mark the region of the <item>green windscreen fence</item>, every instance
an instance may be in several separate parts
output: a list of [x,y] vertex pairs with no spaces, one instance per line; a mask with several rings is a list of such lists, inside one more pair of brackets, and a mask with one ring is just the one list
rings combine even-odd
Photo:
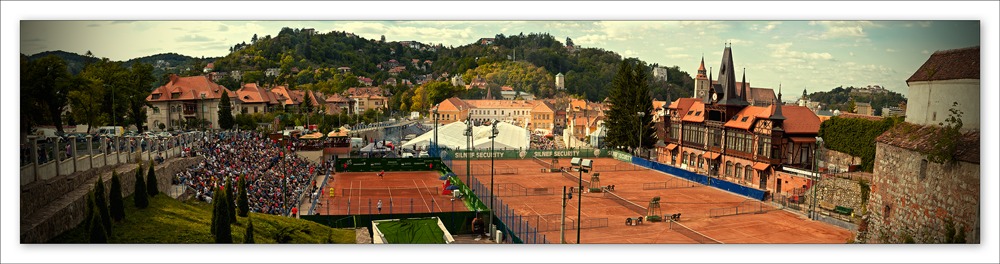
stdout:
[[387,243],[392,244],[445,244],[444,233],[439,227],[437,218],[432,218],[428,219],[401,219],[397,221],[392,221],[378,222],[377,225],[379,230],[384,236]]

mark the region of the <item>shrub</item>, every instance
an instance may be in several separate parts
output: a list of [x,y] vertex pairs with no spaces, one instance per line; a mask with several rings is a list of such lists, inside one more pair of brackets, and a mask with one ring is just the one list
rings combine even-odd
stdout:
[[89,217],[90,229],[90,243],[108,243],[108,235],[104,228],[103,221],[101,217],[100,213],[96,211],[91,212]]
[[101,222],[100,222],[103,226],[104,231],[110,236],[111,232],[111,219],[108,206],[105,189],[103,182],[101,177],[97,177],[94,188],[94,200],[96,211],[99,213]]
[[159,193],[158,188],[158,182],[155,173],[154,169],[155,167],[152,161],[150,161],[146,181],[148,195],[151,197],[155,197]]
[[228,208],[230,203],[226,202],[226,190],[218,189],[213,200],[214,207],[213,214],[213,230],[212,232],[216,243],[232,243],[232,236],[229,215],[230,217],[230,209]]
[[226,198],[225,203],[226,201],[229,223],[233,224],[237,222],[236,214],[235,197],[234,192],[235,188],[233,188],[232,178],[228,176],[225,183],[226,193]]
[[238,215],[242,217],[248,217],[249,210],[246,176],[242,176],[244,177],[240,177],[237,184],[239,189],[238,199]]
[[117,173],[118,172],[113,172],[112,181],[110,189],[109,197],[110,205],[110,214],[113,220],[118,221],[123,220],[125,216],[121,182]]
[[244,238],[244,243],[247,244],[253,244],[255,243],[252,219],[248,219],[248,224]]
[[149,207],[149,198],[146,189],[146,184],[144,181],[142,174],[142,169],[141,165],[137,169],[135,175],[135,189],[133,195],[134,203],[137,208],[143,209]]

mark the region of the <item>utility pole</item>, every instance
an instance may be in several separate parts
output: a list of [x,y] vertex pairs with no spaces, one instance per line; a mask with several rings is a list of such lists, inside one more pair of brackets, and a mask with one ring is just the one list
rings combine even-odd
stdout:
[[561,215],[560,238],[560,244],[565,244],[565,223],[567,199],[567,195],[571,195],[571,194],[567,192],[566,186],[564,186],[562,195],[561,204],[562,205],[561,210]]

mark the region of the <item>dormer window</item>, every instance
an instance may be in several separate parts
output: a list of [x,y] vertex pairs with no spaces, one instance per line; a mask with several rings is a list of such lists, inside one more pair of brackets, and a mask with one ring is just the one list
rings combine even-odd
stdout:
[[745,122],[747,121],[749,116],[744,116],[741,120],[740,122]]

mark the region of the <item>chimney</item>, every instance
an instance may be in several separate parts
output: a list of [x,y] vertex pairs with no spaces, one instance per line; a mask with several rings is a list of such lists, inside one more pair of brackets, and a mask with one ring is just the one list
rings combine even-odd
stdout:
[[179,78],[176,74],[170,74],[169,77],[169,83],[172,84],[176,82]]

